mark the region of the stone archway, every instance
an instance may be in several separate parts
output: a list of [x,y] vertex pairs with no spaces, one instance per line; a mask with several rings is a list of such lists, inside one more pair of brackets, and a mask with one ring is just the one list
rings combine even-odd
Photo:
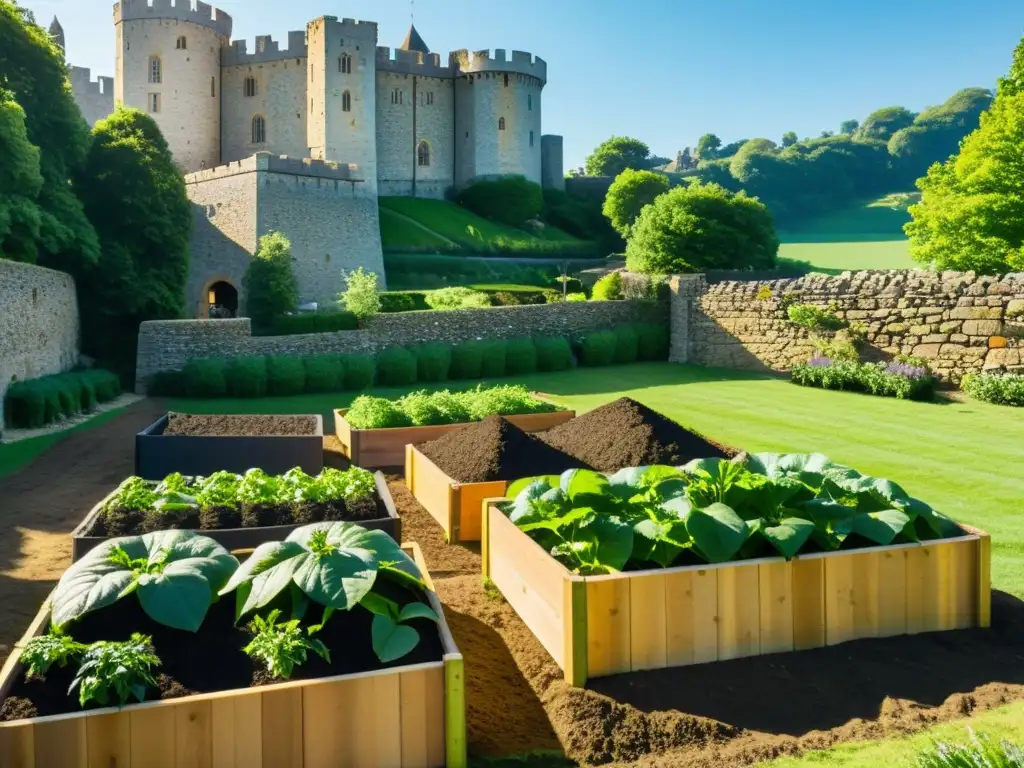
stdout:
[[237,317],[240,302],[238,289],[230,279],[224,276],[217,276],[210,279],[203,288],[199,301],[200,318],[212,318]]

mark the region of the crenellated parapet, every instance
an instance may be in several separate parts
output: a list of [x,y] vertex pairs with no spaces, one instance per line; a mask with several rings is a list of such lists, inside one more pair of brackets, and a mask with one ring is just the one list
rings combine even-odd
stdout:
[[185,184],[195,184],[255,172],[266,172],[324,179],[354,182],[362,181],[358,166],[354,164],[337,163],[316,159],[274,155],[268,152],[261,152],[247,158],[185,175]]
[[109,96],[112,98],[114,90],[114,78],[110,77],[98,76],[94,82],[91,78],[91,72],[89,68],[70,66],[70,79],[75,95]]
[[247,40],[238,40],[232,41],[231,45],[223,50],[221,58],[222,66],[249,65],[291,59],[307,58],[308,53],[305,30],[288,31],[288,37],[287,48],[282,48],[270,35],[256,36],[254,52],[249,53]]
[[504,49],[484,50],[472,52],[463,49],[450,53],[450,66],[457,71],[466,74],[495,73],[514,73],[533,77],[545,84],[547,79],[547,66],[544,60],[529,53],[520,51],[513,51],[510,59]]
[[428,77],[453,78],[457,72],[449,66],[443,66],[440,55],[435,53],[424,54],[418,51],[410,51],[379,46],[376,50],[376,63],[378,71],[384,71]]
[[224,37],[230,38],[232,30],[232,17],[209,4],[199,1],[193,10],[190,0],[122,0],[113,6],[114,24],[119,24],[123,21],[169,19],[193,23],[213,30]]

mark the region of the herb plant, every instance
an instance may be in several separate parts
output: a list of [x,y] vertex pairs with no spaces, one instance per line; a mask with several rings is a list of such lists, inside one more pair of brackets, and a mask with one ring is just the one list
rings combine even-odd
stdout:
[[571,570],[581,574],[596,574],[674,565],[685,555],[689,562],[717,563],[776,554],[788,559],[806,550],[833,551],[848,541],[868,546],[951,537],[960,533],[955,523],[890,481],[866,476],[817,454],[757,454],[740,463],[719,459],[700,459],[678,468],[661,466],[628,468],[609,476],[586,470],[569,470],[561,475],[522,479],[511,485],[505,511],[513,522]]
[[162,663],[153,650],[151,638],[134,632],[129,641],[119,642],[100,641],[89,646],[83,656],[81,665],[69,691],[69,695],[77,687],[79,691],[79,701],[83,708],[91,702],[104,706],[112,704],[123,706],[131,699],[141,702],[145,700],[147,688],[157,686],[151,670]]
[[289,679],[292,675],[294,667],[306,663],[308,651],[313,651],[330,663],[330,652],[321,641],[312,637],[323,625],[316,625],[303,629],[298,619],[277,623],[282,611],[275,609],[265,618],[256,615],[248,626],[255,634],[255,638],[242,650],[249,656],[263,663],[273,678]]
[[174,530],[105,541],[68,569],[56,587],[51,600],[52,625],[60,629],[89,612],[109,606],[121,599],[137,594],[142,608],[151,619],[166,626],[193,632],[197,631],[217,594],[238,567],[238,560],[214,540],[188,531]]
[[77,661],[87,649],[86,645],[79,643],[68,635],[56,632],[36,637],[29,641],[21,650],[19,659],[26,668],[26,678],[43,678],[54,665],[62,668],[66,667],[69,661]]

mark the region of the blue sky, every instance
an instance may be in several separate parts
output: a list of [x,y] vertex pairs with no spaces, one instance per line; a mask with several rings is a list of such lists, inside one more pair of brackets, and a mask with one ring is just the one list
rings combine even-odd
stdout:
[[[861,119],[877,107],[899,104],[916,111],[943,101],[963,86],[991,87],[1009,67],[1012,51],[1024,32],[1024,3],[1020,0],[808,0],[718,0],[714,3],[676,0],[415,0],[416,25],[432,50],[503,48],[529,51],[548,61],[549,83],[544,92],[544,131],[565,136],[566,168],[580,165],[593,147],[613,134],[643,138],[656,153],[670,157],[709,130],[725,141],[763,136],[776,140],[787,130],[813,136],[849,118]],[[286,40],[286,33],[323,14],[378,21],[381,45],[399,46],[410,23],[410,0],[223,0],[213,3],[234,17],[234,37],[253,40],[258,33]],[[112,3],[105,0],[21,0],[45,26],[56,12],[67,33],[69,61],[98,73],[113,75]]]

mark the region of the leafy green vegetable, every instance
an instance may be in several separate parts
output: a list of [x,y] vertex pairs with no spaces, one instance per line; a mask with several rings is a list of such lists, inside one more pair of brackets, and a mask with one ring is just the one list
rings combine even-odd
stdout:
[[356,429],[371,429],[450,424],[481,420],[493,415],[514,415],[558,411],[559,407],[535,397],[525,387],[518,385],[502,385],[486,388],[479,386],[473,390],[453,393],[447,390],[430,393],[425,391],[413,392],[395,400],[362,395],[354,401],[345,418]]
[[93,701],[104,707],[112,703],[122,706],[132,698],[140,702],[144,701],[147,687],[156,687],[152,669],[162,663],[153,650],[151,638],[134,632],[129,641],[121,642],[100,641],[89,646],[85,652],[77,674],[69,689],[69,694],[77,687],[79,691],[79,700],[82,707]]
[[322,625],[309,627],[304,631],[298,619],[277,623],[282,611],[275,609],[266,618],[256,615],[248,627],[256,634],[254,638],[243,650],[247,655],[262,662],[272,677],[286,679],[291,678],[295,666],[305,663],[310,649],[330,663],[330,652],[320,640],[311,637]]
[[199,490],[196,496],[197,502],[204,509],[219,507],[237,509],[239,504],[238,491],[242,478],[236,474],[224,471],[219,471],[201,480],[198,484]]
[[223,547],[212,539],[187,531],[175,530],[105,541],[68,569],[56,587],[51,600],[52,625],[60,629],[89,612],[106,607],[136,592],[142,608],[151,619],[168,627],[196,632],[218,592],[238,568],[238,561]]
[[627,468],[608,476],[586,470],[569,470],[561,475],[520,479],[509,486],[510,501],[503,508],[509,519],[574,572],[587,575],[658,566],[668,567],[679,562],[717,563],[776,554],[790,560],[802,551],[834,551],[849,540],[863,547],[957,536],[961,533],[955,523],[888,480],[866,476],[817,454],[758,454],[736,462],[716,458],[695,460],[680,468],[662,466]]
[[151,510],[158,496],[151,484],[141,478],[132,476],[126,479],[108,501],[106,507],[108,509],[116,509],[140,511],[146,511]]
[[282,504],[290,501],[288,485],[279,477],[269,475],[261,469],[255,468],[247,471],[238,486],[237,497],[240,502],[251,504]]
[[343,471],[325,467],[319,478],[323,491],[324,498],[328,500],[353,500],[372,495],[376,490],[376,480],[373,472],[355,466]]
[[52,666],[56,665],[61,668],[66,667],[69,661],[77,661],[86,650],[87,646],[77,642],[68,635],[56,632],[35,637],[22,647],[19,659],[26,668],[26,678],[40,678],[45,676]]

